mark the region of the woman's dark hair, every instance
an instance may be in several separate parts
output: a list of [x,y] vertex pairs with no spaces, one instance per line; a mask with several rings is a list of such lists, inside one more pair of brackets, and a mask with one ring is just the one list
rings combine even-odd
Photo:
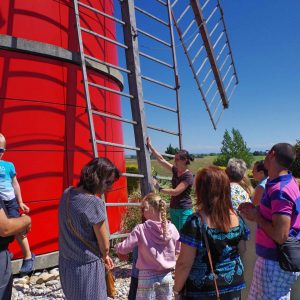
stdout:
[[202,209],[203,209],[206,215],[209,216],[211,221],[216,228],[224,232],[228,232],[230,228],[231,223],[230,218],[230,211],[233,210],[231,199],[231,193],[230,182],[228,177],[224,171],[217,167],[211,166],[202,169],[197,173],[195,181],[195,188],[197,200],[197,206]]
[[189,153],[187,150],[185,150],[181,149],[183,150],[179,150],[175,153],[179,155],[180,160],[186,160],[186,165],[189,165],[191,161],[195,160],[194,159],[194,156],[190,154]]
[[[120,176],[120,171],[116,167],[109,159],[100,157],[93,159],[83,167],[81,171],[80,180],[77,187],[83,187],[87,191],[93,194],[100,194],[104,193],[107,188],[112,185],[114,181],[118,180]],[[112,180],[109,179],[113,176]]]
[[263,171],[264,172],[264,176],[267,177],[268,177],[268,171],[265,167],[264,164],[264,160],[260,160],[260,161],[255,162],[254,166],[257,172]]

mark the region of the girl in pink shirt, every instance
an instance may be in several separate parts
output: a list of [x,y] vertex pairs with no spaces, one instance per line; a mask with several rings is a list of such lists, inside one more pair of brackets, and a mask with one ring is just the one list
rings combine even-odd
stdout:
[[116,245],[115,249],[117,253],[126,254],[132,251],[134,247],[138,246],[138,257],[136,266],[139,270],[139,279],[136,299],[139,300],[151,299],[172,300],[172,291],[173,285],[172,272],[175,266],[176,260],[176,255],[179,254],[180,246],[179,241],[179,234],[176,228],[166,217],[166,203],[158,194],[150,193],[142,200],[142,208],[144,216],[147,220],[145,223],[137,225],[127,238],[123,242]]

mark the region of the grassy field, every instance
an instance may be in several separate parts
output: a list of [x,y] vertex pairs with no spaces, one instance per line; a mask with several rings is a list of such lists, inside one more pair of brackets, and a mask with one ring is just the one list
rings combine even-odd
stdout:
[[[193,161],[189,167],[189,168],[192,172],[192,173],[196,174],[197,171],[202,168],[213,164],[213,162],[216,157],[217,156],[206,156],[202,158],[197,158]],[[166,171],[163,167],[160,166],[156,160],[151,160],[151,163],[152,167],[159,175],[164,176],[171,176],[171,173]],[[126,165],[137,165],[137,163],[136,159],[126,159]],[[263,157],[265,156],[255,156],[253,161],[257,161],[265,158]],[[170,162],[172,163],[172,159]]]

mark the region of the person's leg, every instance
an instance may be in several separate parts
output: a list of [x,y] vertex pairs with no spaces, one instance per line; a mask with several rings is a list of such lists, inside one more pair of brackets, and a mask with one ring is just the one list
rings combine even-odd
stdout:
[[288,272],[281,269],[278,261],[265,260],[265,268],[266,272],[265,276],[268,284],[269,295],[272,299],[277,300],[289,300],[290,298],[291,287],[298,277],[299,277],[300,273],[292,272]]
[[21,249],[23,256],[23,257],[25,260],[33,258],[32,257],[32,255],[30,249],[29,243],[27,238],[26,235],[20,235],[16,236],[17,241]]
[[188,218],[193,212],[193,210],[191,209],[182,209],[178,210],[179,212],[179,229],[180,227],[179,231],[182,228]]
[[179,211],[178,209],[170,208],[170,212],[171,222],[174,224],[178,231],[180,231],[181,227],[180,226],[180,215],[178,211]]
[[138,278],[131,276],[130,289],[129,288],[128,300],[135,300],[136,298],[137,291],[138,285]]
[[166,300],[172,300],[173,298],[173,288],[174,282],[172,276],[172,272],[168,272],[170,273],[167,273],[160,275],[157,276],[157,283],[155,286],[155,299]]
[[0,299],[3,300],[9,300],[11,299],[12,291],[12,287],[13,281],[12,277],[11,264],[9,251],[5,250],[0,252]]

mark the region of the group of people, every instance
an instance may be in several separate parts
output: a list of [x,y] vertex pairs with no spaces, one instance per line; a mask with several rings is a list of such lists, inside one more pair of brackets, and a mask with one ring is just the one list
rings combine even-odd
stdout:
[[[245,162],[239,159],[230,159],[225,172],[216,166],[204,167],[196,173],[195,179],[188,167],[193,158],[187,151],[181,150],[175,155],[174,164],[166,160],[153,146],[148,137],[147,144],[149,149],[161,165],[172,172],[172,188],[161,187],[157,180],[153,178],[153,184],[157,192],[146,195],[141,202],[142,223],[137,225],[126,239],[115,245],[115,251],[123,260],[129,252],[133,252],[132,282],[130,288],[129,299],[165,299],[206,300],[210,299],[233,300],[241,299],[241,292],[245,287],[243,263],[240,254],[245,248],[250,232],[243,218],[249,221],[257,223],[256,240],[256,250],[257,258],[248,300],[280,300],[289,299],[291,287],[300,274],[282,270],[278,262],[278,246],[286,241],[290,234],[296,234],[300,239],[300,214],[297,208],[300,198],[299,185],[288,170],[296,157],[294,148],[290,144],[284,143],[275,144],[268,152],[264,161],[256,162],[253,167],[253,177],[258,183],[253,193],[246,174],[247,168]],[[115,266],[109,254],[110,246],[106,224],[105,202],[99,196],[110,190],[114,182],[120,178],[120,172],[107,158],[95,158],[83,167],[78,185],[65,190],[60,201],[59,210],[59,266],[62,288],[67,299],[107,299],[105,276],[106,269],[111,269]],[[30,228],[30,219],[26,214],[12,219],[7,217],[5,204],[0,200],[0,266],[8,265],[6,269],[0,268],[0,299],[10,299],[11,287],[11,274],[7,247],[12,235],[25,234]],[[160,195],[170,195],[170,221],[167,217],[167,204]],[[196,202],[192,203],[191,192],[194,186]]]
[[[157,192],[146,195],[141,202],[143,222],[135,227],[126,239],[116,245],[114,249],[121,259],[125,259],[129,253],[133,252],[132,278],[128,299],[206,299],[236,300],[241,299],[241,292],[245,287],[244,268],[240,253],[244,248],[250,232],[243,218],[257,223],[256,242],[257,260],[254,269],[253,279],[247,300],[278,300],[289,299],[291,287],[300,274],[296,272],[288,272],[281,269],[278,262],[278,250],[277,245],[285,242],[291,232],[300,234],[300,217],[296,203],[300,201],[300,195],[298,183],[288,171],[295,158],[295,150],[290,144],[284,143],[276,144],[268,152],[264,161],[256,162],[253,167],[253,177],[258,182],[254,192],[246,175],[247,168],[245,162],[239,159],[230,159],[225,172],[218,167],[212,166],[199,170],[194,178],[188,166],[193,159],[185,149],[177,152],[172,165],[152,145],[150,139],[147,139],[148,148],[161,165],[172,172],[172,186],[168,188],[160,186],[157,179],[153,178],[153,184]],[[105,227],[104,202],[95,195],[108,191],[113,182],[119,178],[119,172],[107,159],[99,158],[92,161],[83,169],[78,187],[65,190],[59,207],[60,243],[60,265],[62,286],[67,299],[106,299],[104,272],[104,265],[113,266],[109,253],[109,245]],[[162,199],[163,194],[170,195],[170,220],[167,219],[167,203]],[[192,202],[191,191],[194,185],[196,202]],[[95,249],[98,245],[98,253],[88,244],[92,242]]]

